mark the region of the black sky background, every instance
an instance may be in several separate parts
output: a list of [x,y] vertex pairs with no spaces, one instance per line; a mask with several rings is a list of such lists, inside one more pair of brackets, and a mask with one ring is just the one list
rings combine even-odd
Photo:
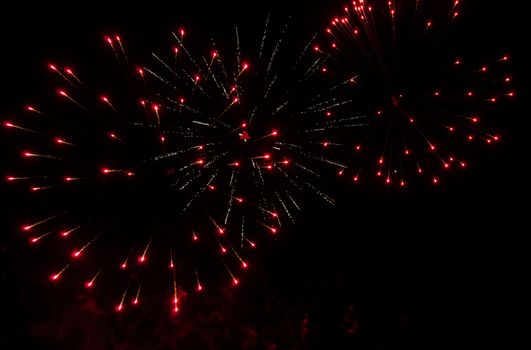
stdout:
[[[236,292],[222,290],[189,313],[176,322],[165,315],[146,311],[132,319],[120,318],[92,303],[89,299],[74,295],[67,301],[45,295],[55,291],[24,281],[24,273],[31,265],[19,264],[25,244],[18,244],[11,220],[17,198],[2,188],[0,273],[1,313],[0,347],[6,349],[27,347],[49,349],[67,348],[290,349],[394,349],[447,347],[472,348],[495,344],[504,348],[520,343],[520,336],[528,332],[522,320],[525,315],[523,302],[527,257],[525,240],[528,233],[529,195],[528,191],[527,84],[529,80],[526,17],[522,2],[497,0],[485,1],[466,1],[464,12],[468,22],[458,47],[465,50],[510,53],[519,96],[514,105],[499,115],[498,126],[503,138],[502,144],[494,150],[485,148],[472,159],[472,168],[464,173],[449,176],[436,188],[420,185],[406,192],[375,186],[356,187],[346,184],[334,186],[338,203],[334,208],[312,202],[288,234],[262,254],[249,282]],[[332,15],[339,12],[343,2],[319,0],[255,3],[234,0],[216,3],[167,1],[97,1],[78,3],[60,1],[32,4],[20,2],[0,7],[1,76],[0,119],[48,87],[43,70],[49,60],[91,60],[92,55],[102,57],[103,51],[91,52],[104,33],[119,32],[136,44],[158,49],[171,30],[181,25],[206,35],[224,27],[229,30],[236,25],[259,32],[268,11],[280,19],[291,14],[304,39],[322,29]],[[9,159],[7,142],[1,140],[1,159]],[[357,319],[357,328],[350,336],[346,330],[355,324],[348,319]],[[309,334],[302,341],[301,333],[306,326]]]

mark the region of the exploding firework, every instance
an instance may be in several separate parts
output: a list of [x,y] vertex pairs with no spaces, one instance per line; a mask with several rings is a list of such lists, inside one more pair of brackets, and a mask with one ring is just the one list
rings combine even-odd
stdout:
[[[52,100],[29,106],[15,119],[3,123],[14,135],[21,152],[18,164],[6,180],[21,189],[29,189],[33,197],[28,205],[36,208],[37,216],[20,227],[31,245],[51,244],[54,253],[50,259],[57,267],[48,275],[52,284],[68,279],[94,293],[98,290],[114,295],[115,309],[121,313],[127,305],[136,306],[151,289],[164,288],[172,312],[177,312],[182,299],[193,291],[200,292],[215,282],[239,285],[243,271],[249,268],[253,249],[263,240],[279,234],[282,226],[294,220],[307,191],[329,202],[334,202],[312,182],[323,165],[339,165],[291,141],[289,134],[294,128],[290,110],[291,90],[287,82],[300,80],[283,77],[284,68],[277,61],[283,44],[285,28],[276,31],[269,28],[267,19],[264,34],[245,51],[236,28],[234,43],[222,47],[212,40],[209,45],[198,45],[182,28],[172,34],[173,47],[161,53],[153,52],[147,64],[135,64],[123,39],[118,35],[106,36],[103,41],[114,58],[114,69],[98,67],[88,80],[82,71],[55,63],[48,64],[48,69],[58,85]],[[92,88],[97,80],[108,81],[104,92]],[[288,71],[296,71],[302,63],[294,63]]]
[[344,162],[349,166],[349,170],[339,169],[340,175],[347,175],[357,183],[373,175],[387,185],[394,184],[403,187],[419,176],[437,185],[443,173],[458,168],[466,168],[468,163],[463,154],[466,144],[476,143],[495,144],[502,137],[491,129],[489,122],[499,109],[499,105],[513,98],[516,94],[512,87],[512,77],[506,73],[509,55],[503,54],[487,58],[454,56],[457,40],[445,40],[451,27],[461,20],[460,1],[455,1],[430,4],[419,1],[359,1],[348,4],[341,15],[333,18],[313,50],[319,59],[318,68],[321,74],[320,80],[331,88],[319,96],[305,112],[333,121],[355,111],[359,119],[369,126],[369,132],[347,133],[342,129],[323,129],[323,146],[344,154]]

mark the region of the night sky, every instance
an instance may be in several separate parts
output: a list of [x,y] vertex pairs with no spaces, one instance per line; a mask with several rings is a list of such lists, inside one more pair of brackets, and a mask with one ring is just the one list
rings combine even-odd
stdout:
[[[336,206],[309,200],[303,212],[282,236],[260,251],[241,288],[222,287],[188,303],[177,317],[148,306],[132,314],[120,315],[103,307],[82,290],[49,285],[47,278],[31,272],[45,255],[33,256],[25,240],[19,238],[19,228],[28,195],[20,195],[1,183],[0,236],[0,348],[5,349],[286,349],[346,349],[477,348],[488,345],[506,348],[518,344],[523,331],[523,287],[528,274],[525,270],[528,203],[528,123],[527,84],[529,80],[526,17],[522,1],[466,1],[456,47],[457,54],[512,53],[511,67],[519,96],[512,105],[500,109],[495,125],[504,140],[494,148],[479,147],[471,153],[470,170],[445,176],[439,187],[419,182],[404,192],[375,183],[357,187],[346,181],[324,184],[336,197]],[[2,6],[0,14],[1,76],[0,120],[50,87],[44,65],[51,60],[100,61],[105,52],[99,43],[106,32],[122,33],[135,47],[160,48],[172,29],[182,25],[204,35],[235,27],[260,33],[266,13],[272,13],[274,25],[281,25],[288,16],[292,16],[291,32],[305,39],[322,30],[330,18],[339,11],[344,2],[319,0],[254,3],[234,0],[214,3],[169,1],[94,1],[79,4],[57,1],[29,5],[20,1]],[[3,178],[17,149],[2,129],[0,174]]]

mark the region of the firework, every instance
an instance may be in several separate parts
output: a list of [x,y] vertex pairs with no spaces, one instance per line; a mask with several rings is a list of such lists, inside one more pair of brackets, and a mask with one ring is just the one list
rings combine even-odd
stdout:
[[[207,45],[197,43],[183,28],[172,33],[172,47],[161,52],[153,52],[144,64],[138,64],[120,35],[108,35],[102,41],[113,57],[112,67],[96,67],[88,80],[82,70],[54,63],[47,64],[49,71],[57,86],[52,100],[25,107],[16,120],[4,122],[21,146],[17,172],[6,176],[8,183],[35,194],[31,204],[41,214],[21,225],[21,232],[32,245],[61,240],[67,251],[55,254],[56,269],[50,272],[50,283],[58,283],[67,278],[92,292],[103,289],[114,297],[113,306],[118,313],[141,304],[144,296],[158,287],[164,288],[171,311],[177,313],[181,300],[193,292],[202,292],[214,283],[241,284],[243,272],[251,267],[252,250],[264,240],[281,233],[282,227],[295,219],[305,192],[310,192],[332,203],[332,199],[312,183],[322,166],[338,164],[291,141],[289,134],[294,128],[290,110],[291,90],[281,72],[298,70],[300,62],[285,69],[278,61],[286,29],[274,30],[267,25],[260,40],[251,42],[246,51],[236,28],[234,40],[221,47],[213,40]],[[93,89],[97,80],[108,81],[105,89]]]
[[457,56],[452,52],[457,41],[446,40],[448,29],[461,20],[460,1],[431,4],[418,1],[354,1],[345,6],[342,14],[333,18],[325,29],[323,35],[313,46],[318,62],[316,69],[320,74],[320,81],[330,87],[307,108],[306,112],[332,121],[354,113],[370,127],[357,133],[347,133],[343,130],[323,129],[323,146],[343,153],[348,170],[339,169],[339,175],[347,175],[356,182],[375,177],[386,184],[396,184],[403,187],[419,176],[434,184],[438,184],[443,173],[469,166],[463,150],[466,144],[481,143],[489,145],[497,143],[501,137],[489,127],[489,121],[502,104],[516,96],[510,74],[506,73],[510,56],[503,53],[485,58]]

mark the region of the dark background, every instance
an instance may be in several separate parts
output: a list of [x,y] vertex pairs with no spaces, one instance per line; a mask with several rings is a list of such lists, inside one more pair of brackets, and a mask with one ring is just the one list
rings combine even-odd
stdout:
[[[492,52],[510,52],[519,97],[512,107],[501,112],[497,123],[504,142],[494,150],[485,149],[474,157],[471,170],[444,179],[443,185],[434,188],[421,185],[404,192],[377,186],[359,187],[337,184],[337,206],[329,207],[313,203],[286,236],[261,256],[247,284],[237,291],[221,290],[175,320],[164,314],[147,310],[130,318],[122,318],[79,295],[60,302],[47,294],[53,291],[25,280],[24,274],[35,262],[19,264],[24,244],[18,244],[10,222],[17,197],[2,195],[0,273],[1,313],[0,348],[132,348],[227,349],[250,348],[275,349],[336,349],[349,348],[376,349],[498,346],[505,348],[518,344],[526,330],[523,297],[528,273],[525,269],[528,203],[527,91],[529,57],[525,52],[528,34],[524,5],[519,1],[466,1],[463,11],[466,23],[456,49]],[[310,0],[260,3],[232,1],[210,3],[167,1],[95,1],[79,3],[57,1],[35,4],[20,2],[2,6],[0,16],[1,118],[47,87],[43,67],[51,59],[86,61],[101,54],[92,52],[104,33],[119,32],[139,46],[160,47],[160,42],[152,38],[167,37],[170,30],[181,25],[204,34],[215,33],[218,28],[238,26],[260,31],[267,11],[281,18],[292,14],[296,30],[304,37],[322,29],[332,15],[339,12],[343,2]],[[6,141],[2,140],[2,160],[10,151]]]

